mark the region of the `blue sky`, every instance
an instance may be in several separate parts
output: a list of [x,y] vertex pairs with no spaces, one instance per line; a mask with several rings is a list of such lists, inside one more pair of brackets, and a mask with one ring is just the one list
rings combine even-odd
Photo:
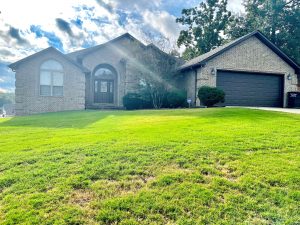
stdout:
[[[0,92],[9,92],[14,90],[14,74],[7,67],[8,64],[14,62],[34,53],[50,46],[54,47],[65,53],[92,46],[103,43],[124,33],[129,32],[137,38],[144,42],[149,42],[149,36],[161,36],[169,39],[171,45],[175,44],[180,30],[183,28],[175,22],[176,17],[179,17],[183,8],[189,8],[197,6],[201,0],[90,0],[1,0],[0,9]],[[235,11],[241,10],[241,0],[229,0],[229,8]]]

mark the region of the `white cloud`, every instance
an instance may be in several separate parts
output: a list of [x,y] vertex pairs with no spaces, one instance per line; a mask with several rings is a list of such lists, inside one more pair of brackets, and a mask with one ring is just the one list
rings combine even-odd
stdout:
[[[127,32],[134,34],[138,38],[144,38],[143,30],[152,29],[163,34],[164,37],[176,39],[178,35],[179,25],[175,23],[175,17],[171,15],[167,12],[159,9],[161,5],[161,0],[141,0],[137,1],[127,0],[50,0],[46,1],[36,0],[28,0],[24,1],[14,0],[9,0],[1,5],[0,24],[0,51],[1,61],[12,62],[20,59],[49,46],[49,42],[48,38],[42,35],[38,38],[30,29],[32,25],[38,27],[43,31],[53,34],[61,41],[64,51],[69,52],[82,48],[83,45],[91,45],[100,44],[108,40]],[[58,28],[56,21],[57,17],[67,22],[74,35],[71,36],[62,30]],[[18,31],[18,35],[19,39],[7,35],[12,28]],[[127,14],[123,25],[119,23],[120,18],[119,13],[121,12]],[[83,22],[81,28],[70,22],[77,19]],[[1,54],[1,49],[8,54]],[[98,23],[97,21],[107,21]],[[136,16],[141,18],[134,19]]]
[[245,9],[243,5],[242,4],[243,0],[228,0],[228,9],[236,13],[244,13],[245,11]]
[[176,18],[165,11],[154,11],[146,10],[143,14],[145,23],[148,24],[154,29],[158,31],[163,34],[166,38],[173,39],[178,37],[180,30],[180,25],[175,22]]
[[[101,28],[99,33],[99,27],[90,19],[108,18],[109,21],[117,21],[118,17],[116,14],[112,14],[107,10],[99,5],[93,0],[54,0],[50,1],[30,0],[23,1],[15,0],[10,0],[1,5],[0,26],[2,37],[9,32],[9,29],[14,28],[20,30],[19,34],[21,38],[28,41],[28,45],[22,45],[14,38],[9,38],[9,36],[0,39],[0,48],[6,48],[6,50],[10,50],[15,56],[3,56],[6,58],[1,61],[8,60],[10,61],[18,59],[19,55],[16,50],[20,52],[20,49],[26,50],[27,54],[23,56],[33,53],[28,49],[29,45],[34,52],[40,50],[49,46],[47,37],[43,37],[37,38],[35,34],[30,31],[30,26],[33,25],[38,26],[43,30],[54,34],[63,43],[64,50],[71,51],[81,48],[84,41],[94,38],[89,35],[89,32],[96,32],[101,36]],[[68,22],[74,34],[73,38],[68,35],[57,27],[56,18],[60,18]],[[80,29],[69,21],[79,18],[83,21],[84,30]],[[88,10],[81,10],[85,7],[90,9]],[[94,40],[99,41],[98,36]],[[105,40],[99,38],[102,42]]]
[[105,1],[113,7],[113,9],[119,9],[127,11],[131,11],[138,10],[144,11],[146,9],[157,9],[161,4],[162,3],[161,0],[140,0],[136,1],[132,0],[107,0]]
[[[188,7],[190,3],[192,8],[195,4],[196,0],[142,0],[137,1],[131,0],[28,0],[24,1],[16,0],[9,0],[1,2],[0,27],[0,62],[13,62],[49,46],[49,42],[53,43],[56,40],[50,40],[49,33],[56,38],[62,43],[64,52],[68,52],[80,49],[84,46],[100,44],[108,40],[127,32],[131,33],[139,39],[145,39],[145,33],[154,31],[158,32],[175,43],[180,31],[181,26],[175,22],[175,16],[170,14],[164,7],[173,7],[180,8],[180,6]],[[57,27],[56,18],[60,18],[68,23],[73,35],[71,36]],[[241,4],[241,0],[229,0],[228,4],[230,9],[237,10],[242,9]],[[38,37],[30,29],[32,25],[38,27],[43,31],[47,32],[48,36],[43,34]],[[81,26],[75,25],[72,21],[78,19],[82,22]],[[10,31],[14,32],[15,37],[9,35]],[[120,23],[121,18],[123,23]],[[126,16],[121,17],[122,14]]]
[[0,86],[0,93],[13,93],[14,91],[14,89],[12,88],[6,88],[8,89],[2,88]]

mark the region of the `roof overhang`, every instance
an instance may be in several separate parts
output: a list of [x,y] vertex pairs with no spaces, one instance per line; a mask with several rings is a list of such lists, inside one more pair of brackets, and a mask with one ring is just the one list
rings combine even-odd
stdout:
[[78,68],[82,72],[86,74],[86,73],[90,73],[90,70],[89,70],[83,66],[73,60],[67,56],[56,49],[52,47],[50,47],[43,50],[31,55],[20,60],[9,65],[7,66],[10,68],[14,71],[17,70],[18,67],[25,62],[26,62],[29,60],[39,56],[40,55],[44,53],[52,51],[61,56],[67,61],[71,64]]
[[244,36],[236,40],[232,41],[231,45],[230,43],[225,47],[203,59],[202,60],[195,63],[189,65],[187,61],[186,65],[187,64],[186,66],[184,65],[179,68],[180,71],[184,71],[190,69],[194,69],[194,68],[202,66],[206,64],[206,62],[230,49],[251,37],[255,36],[267,46],[283,60],[289,65],[293,68],[295,69],[295,73],[300,76],[300,66],[288,56],[278,47],[274,44],[264,35],[258,30],[255,31]]

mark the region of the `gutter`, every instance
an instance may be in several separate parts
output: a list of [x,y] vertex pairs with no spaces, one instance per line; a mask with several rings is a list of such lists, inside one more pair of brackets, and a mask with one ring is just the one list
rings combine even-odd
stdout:
[[205,66],[205,63],[204,62],[200,62],[189,66],[179,68],[178,70],[182,72],[190,69],[193,69]]

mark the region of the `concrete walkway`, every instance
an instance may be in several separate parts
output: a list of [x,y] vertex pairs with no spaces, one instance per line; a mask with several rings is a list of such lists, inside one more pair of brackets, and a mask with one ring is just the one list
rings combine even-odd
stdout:
[[246,107],[244,108],[255,109],[263,110],[272,111],[284,112],[289,113],[300,114],[300,109],[288,108],[277,108],[273,107],[275,108],[271,107]]

